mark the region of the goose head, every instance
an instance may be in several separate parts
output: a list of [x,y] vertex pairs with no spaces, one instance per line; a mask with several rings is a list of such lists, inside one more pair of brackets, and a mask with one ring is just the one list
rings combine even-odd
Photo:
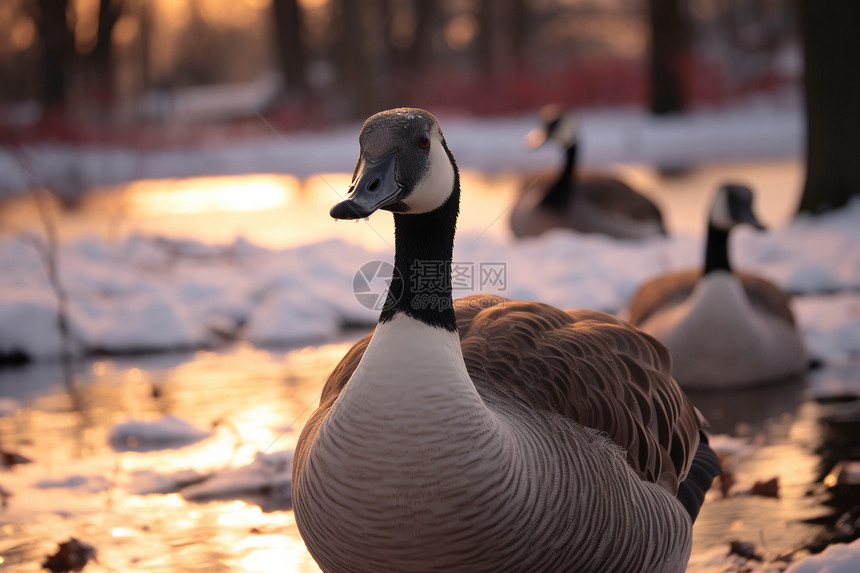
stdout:
[[753,193],[749,187],[737,184],[724,184],[719,188],[709,214],[709,225],[717,229],[726,232],[738,224],[745,223],[750,225],[759,230],[766,229],[758,220],[753,210]]
[[572,147],[579,141],[579,128],[577,119],[574,113],[557,105],[546,105],[540,111],[540,124],[529,132],[526,137],[526,144],[533,149],[538,147],[549,141],[557,143],[566,148]]
[[330,215],[336,219],[354,219],[367,217],[379,209],[404,214],[419,214],[432,212],[446,203],[454,191],[456,179],[456,167],[436,118],[427,111],[411,108],[399,108],[378,113],[365,121],[359,137],[360,154],[346,199],[331,208]]

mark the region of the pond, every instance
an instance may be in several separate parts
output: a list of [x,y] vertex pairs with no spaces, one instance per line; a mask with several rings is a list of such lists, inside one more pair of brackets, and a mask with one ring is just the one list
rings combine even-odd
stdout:
[[[233,343],[216,350],[76,360],[69,372],[53,361],[0,369],[0,449],[30,458],[0,474],[0,488],[10,493],[0,513],[0,569],[35,572],[61,541],[74,537],[95,546],[99,558],[86,571],[318,571],[298,534],[283,483],[288,456],[329,372],[362,332],[354,331],[319,346],[262,349],[246,343]],[[731,540],[752,542],[768,561],[810,542],[848,507],[831,507],[833,494],[820,484],[834,464],[860,449],[856,428],[859,409],[850,401],[821,404],[811,398],[808,379],[744,391],[692,395],[708,419],[735,483],[724,499],[717,488],[711,492],[694,529],[694,553],[689,571],[708,573],[727,570],[725,555]],[[302,182],[290,177],[258,176],[178,181],[150,181],[92,193],[67,211],[56,208],[58,234],[65,239],[93,233],[109,239],[135,233],[195,239],[207,243],[229,243],[239,236],[269,248],[285,248],[337,236],[384,250],[393,236],[390,222],[381,217],[371,225],[334,226],[326,213],[349,183],[347,174],[328,174]],[[756,188],[761,219],[773,225],[785,224],[794,210],[801,173],[797,162],[780,162],[711,166],[667,179],[642,166],[622,166],[626,176],[663,205],[672,231],[700,233],[709,197],[718,182],[729,178],[749,182]],[[524,178],[514,174],[465,173],[461,230],[495,239],[507,237],[506,212]],[[168,417],[190,432],[187,445],[145,441],[148,434],[116,436],[117,424]],[[0,233],[38,230],[38,218],[28,198],[6,204],[0,211]],[[855,380],[860,373],[855,363],[812,371],[811,377]],[[268,463],[282,478],[255,482],[240,468]],[[778,497],[746,494],[754,483],[778,478]],[[205,477],[234,475],[207,491]]]
[[[0,371],[0,392],[7,410],[0,420],[1,448],[26,454],[33,463],[20,464],[0,476],[0,485],[13,493],[0,517],[0,554],[10,571],[38,571],[45,556],[55,551],[57,543],[73,536],[96,547],[99,561],[88,566],[87,571],[316,571],[315,564],[305,550],[283,492],[250,484],[245,489],[216,491],[212,496],[195,496],[194,487],[172,478],[185,469],[207,475],[250,464],[258,453],[290,450],[315,404],[324,379],[353,341],[348,340],[315,347],[267,350],[239,344],[220,351],[77,362],[72,385],[65,385],[59,365],[37,365]],[[804,380],[746,391],[692,396],[711,421],[714,433],[733,435],[741,445],[730,449],[725,464],[737,481],[734,494],[725,499],[712,490],[694,529],[694,553],[690,571],[725,571],[726,563],[713,557],[725,554],[730,540],[748,541],[770,559],[811,542],[824,527],[803,521],[834,514],[820,481],[845,446],[833,440],[860,441],[850,425],[833,432],[842,404],[824,405],[809,399]],[[110,445],[111,427],[128,419],[150,419],[176,415],[208,435],[203,440],[183,448],[128,452]],[[779,478],[779,498],[743,494],[752,482]],[[163,493],[138,494],[155,490],[151,484],[158,476],[164,477]],[[813,375],[851,375],[850,371],[823,371]]]
[[[259,500],[190,501],[177,491],[143,496],[131,494],[141,470],[154,470],[168,476],[188,468],[204,474],[249,463],[258,452],[291,450],[300,427],[317,398],[321,382],[349,344],[338,344],[273,353],[241,345],[224,351],[81,362],[76,365],[73,385],[67,386],[57,365],[40,365],[0,371],[0,394],[19,406],[0,419],[3,448],[27,453],[34,463],[18,465],[0,483],[14,493],[0,519],[3,538],[0,554],[7,566],[22,571],[38,571],[45,556],[55,551],[57,543],[73,536],[95,546],[100,561],[87,567],[87,571],[237,571],[313,571],[315,566],[307,554],[289,511],[271,509],[279,500]],[[173,414],[212,434],[201,442],[182,448],[146,452],[116,451],[109,444],[110,427],[129,418],[150,419]]]
[[[336,225],[328,215],[329,208],[346,194],[351,175],[342,173],[323,173],[302,181],[290,176],[269,174],[164,180],[144,180],[113,188],[96,189],[62,210],[54,204],[60,236],[98,235],[112,239],[135,233],[197,240],[207,243],[230,244],[238,237],[267,248],[285,248],[338,236],[371,248],[390,248],[394,225],[388,217],[375,218],[372,224]],[[617,166],[616,171],[635,188],[654,200],[662,208],[670,233],[703,233],[708,206],[718,185],[729,180],[747,183],[756,191],[756,206],[764,225],[783,226],[794,214],[802,185],[802,164],[791,159],[767,162],[712,164],[666,178],[650,166],[627,164]],[[508,214],[521,188],[553,168],[524,174],[512,173],[487,174],[463,169],[461,175],[463,192],[457,230],[462,234],[480,233],[489,238],[509,237]],[[40,228],[39,216],[29,195],[6,202],[0,207],[0,236]]]

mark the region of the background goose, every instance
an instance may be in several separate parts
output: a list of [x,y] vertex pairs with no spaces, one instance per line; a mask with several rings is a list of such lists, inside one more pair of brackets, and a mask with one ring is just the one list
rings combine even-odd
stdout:
[[577,156],[580,138],[574,114],[555,106],[547,106],[541,110],[542,124],[534,129],[527,137],[528,144],[535,148],[549,140],[561,145],[565,151],[563,168],[559,174],[531,179],[512,210],[510,224],[515,237],[535,236],[554,228],[567,228],[586,233],[603,233],[617,238],[634,239],[665,235],[661,212],[653,202],[619,180],[608,177],[578,173]]
[[[331,209],[333,218],[355,219],[385,208],[395,213],[395,265],[402,279],[393,281],[376,330],[356,344],[335,368],[323,389],[320,404],[299,436],[293,470],[293,500],[297,525],[313,557],[326,572],[516,571],[683,571],[690,552],[691,525],[714,476],[719,473],[719,462],[701,436],[701,417],[669,375],[669,354],[660,343],[610,315],[591,311],[564,311],[545,305],[482,295],[452,301],[450,269],[460,192],[458,169],[435,118],[423,110],[398,108],[368,118],[360,134],[361,151],[348,198]],[[447,280],[422,280],[422,262],[441,263]]]
[[763,230],[752,211],[753,195],[750,189],[741,185],[724,185],[718,191],[709,214],[704,268],[679,271],[653,279],[641,287],[631,303],[630,321],[659,339],[670,348],[674,365],[673,374],[680,384],[693,388],[719,388],[743,386],[783,378],[804,372],[807,363],[804,350],[786,294],[774,284],[760,277],[732,270],[728,254],[729,233],[737,224],[746,223]]

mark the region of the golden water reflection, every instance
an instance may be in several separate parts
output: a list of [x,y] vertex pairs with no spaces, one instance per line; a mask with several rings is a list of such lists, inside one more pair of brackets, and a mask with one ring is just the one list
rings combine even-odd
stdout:
[[[183,495],[184,490],[144,495],[133,492],[141,471],[164,476],[191,469],[201,473],[216,473],[248,464],[260,453],[293,449],[297,435],[316,403],[325,378],[352,343],[353,337],[340,343],[281,351],[264,351],[242,343],[222,353],[204,351],[166,356],[100,360],[81,364],[73,391],[50,379],[38,392],[21,387],[15,370],[0,370],[0,395],[20,401],[22,407],[12,416],[0,417],[0,447],[13,449],[35,461],[2,475],[2,485],[15,494],[0,519],[0,557],[25,572],[71,535],[96,546],[100,560],[86,570],[318,572],[301,539],[292,512],[281,508],[266,509],[266,494],[193,503]],[[822,513],[819,496],[807,496],[818,462],[820,406],[807,400],[802,382],[721,396],[694,398],[708,416],[713,415],[715,432],[748,437],[754,449],[727,458],[738,482],[746,483],[778,476],[782,486],[780,499],[740,495],[725,499],[711,492],[694,530],[694,561],[706,552],[723,547],[732,539],[762,543],[777,553],[797,546],[814,535],[816,528],[799,521]],[[116,452],[109,447],[107,437],[112,426],[129,418],[156,419],[173,414],[212,434],[206,439],[187,447],[146,452]],[[731,404],[748,406],[746,413],[737,413]],[[688,570],[710,573],[709,566],[696,566]],[[47,481],[58,482],[56,486],[38,486]]]
[[[330,207],[346,195],[352,175],[343,173],[323,173],[303,180],[287,175],[263,174],[175,179],[141,180],[111,188],[96,190],[64,210],[53,200],[53,209],[61,236],[99,235],[111,240],[138,233],[229,245],[239,238],[276,250],[338,237],[377,250],[393,248],[393,222],[391,216],[378,216],[353,223],[336,222],[328,214]],[[670,232],[702,234],[709,205],[717,185],[726,181],[746,182],[756,190],[756,209],[763,223],[781,227],[793,217],[802,183],[802,165],[794,160],[710,165],[667,178],[652,168],[640,165],[619,165],[613,170],[661,206]],[[521,190],[542,175],[555,172],[554,165],[528,174],[505,172],[490,174],[464,170],[461,175],[463,189],[458,229],[460,236],[485,237],[497,240],[511,238],[507,220]],[[0,234],[40,229],[39,219],[29,196],[0,204]]]
[[[87,571],[318,571],[305,550],[290,510],[263,511],[254,496],[195,503],[185,497],[186,488],[164,493],[135,492],[142,483],[145,490],[155,477],[172,477],[178,470],[217,475],[253,462],[259,452],[274,453],[293,448],[299,430],[316,403],[324,379],[352,342],[268,352],[243,344],[221,353],[205,352],[123,359],[104,359],[79,365],[74,388],[68,390],[57,378],[34,384],[40,391],[21,386],[18,369],[0,369],[0,395],[21,403],[15,415],[0,416],[0,447],[26,455],[34,461],[2,476],[2,485],[14,494],[0,517],[0,558],[23,571],[38,570],[38,562],[56,549],[56,544],[73,536],[92,544],[98,550],[99,562],[88,565]],[[169,415],[176,416],[211,434],[204,440],[180,449],[116,452],[108,444],[111,427],[129,419],[157,420]],[[265,489],[255,495],[267,497]]]
[[[0,484],[15,494],[0,517],[0,557],[15,568],[37,571],[40,560],[70,535],[96,545],[100,559],[86,571],[318,571],[301,540],[290,510],[265,511],[251,499],[190,502],[178,492],[139,495],[129,492],[135,473],[147,470],[162,474],[191,469],[205,474],[250,463],[258,452],[290,449],[316,401],[323,381],[349,346],[348,342],[282,351],[265,351],[241,343],[227,351],[94,360],[78,364],[74,389],[64,387],[56,363],[0,371],[0,396],[22,403],[14,415],[0,416],[0,448],[15,450],[35,461],[0,476]],[[376,249],[389,249],[393,236],[391,217],[337,224],[328,215],[329,208],[347,191],[349,174],[325,174],[302,181],[290,176],[268,175],[143,181],[87,195],[80,204],[58,212],[61,236],[97,234],[110,239],[141,233],[228,244],[240,237],[269,248],[283,248],[338,237]],[[764,538],[776,552],[805,540],[813,528],[797,521],[820,512],[817,498],[804,494],[815,473],[818,411],[803,393],[804,384],[729,396],[721,402],[713,397],[695,399],[719,432],[749,436],[757,449],[731,460],[738,479],[749,482],[779,475],[784,487],[781,499],[710,496],[694,530],[694,555],[737,539],[756,542]],[[646,167],[626,166],[623,173],[664,207],[672,231],[701,232],[709,198],[715,185],[725,179],[741,179],[755,186],[761,219],[773,225],[785,224],[793,210],[801,178],[797,161],[707,167],[669,180]],[[459,233],[507,239],[507,216],[526,175],[507,173],[489,175],[465,171]],[[173,414],[210,433],[207,439],[179,450],[116,453],[107,445],[110,428],[129,418],[156,419]],[[30,199],[5,204],[0,211],[0,233],[39,228]],[[76,476],[86,478],[81,486],[35,487],[45,480],[61,481]]]
[[279,208],[292,201],[300,189],[299,180],[290,176],[249,175],[241,176],[204,177],[180,180],[149,180],[130,183],[123,191],[130,210],[143,216],[179,215],[192,213],[256,211]]

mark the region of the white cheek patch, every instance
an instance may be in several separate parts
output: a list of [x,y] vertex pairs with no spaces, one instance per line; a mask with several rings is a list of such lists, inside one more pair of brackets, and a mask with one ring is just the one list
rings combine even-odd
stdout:
[[576,120],[572,114],[566,113],[561,117],[558,125],[552,134],[551,138],[565,147],[570,146],[577,142],[579,133]]
[[724,189],[720,189],[709,214],[709,223],[718,229],[725,231],[729,230],[737,223],[731,216],[728,204],[728,194]]
[[415,186],[410,194],[403,201],[409,208],[409,213],[417,214],[430,212],[442,206],[449,198],[453,190],[455,175],[453,166],[441,142],[441,136],[434,134],[427,161],[428,167],[423,177]]

